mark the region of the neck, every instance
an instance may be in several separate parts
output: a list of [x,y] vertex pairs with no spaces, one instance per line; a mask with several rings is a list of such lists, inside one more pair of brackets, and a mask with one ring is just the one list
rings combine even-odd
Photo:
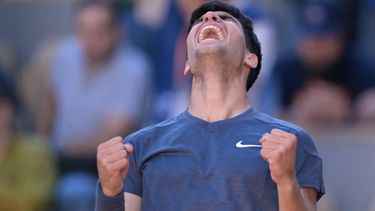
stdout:
[[96,72],[102,69],[103,67],[104,66],[109,63],[111,59],[115,53],[115,49],[113,48],[114,49],[110,48],[112,49],[108,51],[108,52],[100,56],[101,57],[97,56],[96,57],[92,56],[90,57],[87,53],[86,56],[86,63],[87,67],[91,69],[92,71]]
[[[235,117],[251,107],[249,103],[248,103],[246,91],[246,73],[244,72],[240,74],[236,73],[231,75],[237,75],[237,77],[231,77],[230,75],[226,75],[227,71],[218,69],[215,67],[214,71],[204,70],[200,71],[203,75],[194,75],[192,84],[191,103],[189,107],[189,111],[192,115],[209,122],[213,122]],[[217,72],[221,70],[221,74]]]
[[87,59],[87,60],[86,64],[88,69],[93,72],[97,72],[102,69],[102,67],[106,64],[106,60],[104,59],[99,60],[99,59],[94,60],[92,59]]

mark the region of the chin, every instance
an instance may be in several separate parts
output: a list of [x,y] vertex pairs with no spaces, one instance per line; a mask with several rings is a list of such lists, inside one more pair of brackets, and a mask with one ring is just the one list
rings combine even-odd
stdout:
[[195,55],[198,59],[202,57],[224,57],[227,53],[227,48],[224,46],[226,45],[215,45],[211,44],[213,45],[204,45],[197,47],[195,51]]

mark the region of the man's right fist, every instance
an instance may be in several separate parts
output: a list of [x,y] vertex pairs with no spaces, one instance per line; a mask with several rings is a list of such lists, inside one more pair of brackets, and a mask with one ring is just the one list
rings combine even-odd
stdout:
[[121,137],[115,137],[99,145],[97,149],[97,166],[99,175],[99,179],[102,186],[103,193],[108,196],[114,196],[120,193],[123,188],[123,181],[127,175],[128,171],[129,164],[128,159],[129,154],[133,151],[133,146],[130,144],[123,144]]

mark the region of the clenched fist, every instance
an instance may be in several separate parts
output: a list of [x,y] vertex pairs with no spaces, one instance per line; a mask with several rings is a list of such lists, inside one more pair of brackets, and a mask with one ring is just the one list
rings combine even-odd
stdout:
[[261,156],[269,163],[269,167],[272,179],[278,185],[289,184],[295,181],[295,168],[297,137],[293,134],[277,129],[274,129],[269,133],[264,134],[260,141],[262,148],[260,152]]
[[103,193],[108,196],[114,196],[120,193],[123,187],[123,181],[127,175],[128,169],[129,164],[128,159],[129,154],[134,150],[131,144],[123,144],[121,137],[115,137],[99,145],[97,149],[97,166],[99,175],[99,179],[102,186]]

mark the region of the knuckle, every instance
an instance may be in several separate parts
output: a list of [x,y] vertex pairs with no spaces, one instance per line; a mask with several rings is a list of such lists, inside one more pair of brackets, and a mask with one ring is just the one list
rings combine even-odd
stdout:
[[104,158],[105,157],[103,152],[102,151],[98,151],[97,154],[97,159],[99,160],[103,160]]
[[106,164],[103,164],[103,168],[106,172],[110,172],[111,170],[111,166]]
[[278,152],[279,153],[281,153],[287,148],[286,144],[282,144],[284,145],[278,145],[277,153]]
[[118,138],[117,136],[115,142],[118,143],[122,143],[122,138],[118,136]]
[[121,157],[127,157],[128,155],[127,151],[126,150],[122,150],[121,153]]
[[100,158],[99,160],[102,164],[103,166],[107,166],[107,159],[104,157]]
[[118,149],[123,150],[124,148],[124,144],[123,146],[122,142],[117,142],[115,145],[116,149]]
[[271,159],[268,159],[268,163],[271,165],[272,165],[276,162],[275,161],[273,158],[269,158]]
[[274,133],[279,131],[279,129],[275,128],[271,130],[271,133]]
[[103,143],[99,144],[97,147],[97,151],[101,151],[103,147]]
[[128,162],[124,159],[122,160],[121,161],[117,163],[116,167],[116,171],[117,170],[123,169],[128,167]]
[[115,164],[112,164],[108,165],[108,169],[111,173],[112,172],[117,170],[117,168]]
[[293,144],[293,142],[291,140],[287,139],[286,140],[283,144],[283,147],[288,148],[292,146]]
[[297,136],[294,134],[289,134],[290,139],[294,142],[298,141],[297,140]]
[[281,151],[280,154],[280,158],[286,156],[287,155],[289,151],[288,148],[283,148],[285,149]]
[[269,137],[270,134],[268,133],[264,133],[262,136],[262,138],[266,138]]
[[291,149],[292,148],[296,147],[297,143],[298,142],[294,139],[291,139],[291,140],[288,145]]
[[289,144],[285,146],[285,151],[291,151],[293,148],[293,146]]
[[107,169],[109,170],[107,171],[111,171],[110,172],[115,170],[113,165],[109,165]]

